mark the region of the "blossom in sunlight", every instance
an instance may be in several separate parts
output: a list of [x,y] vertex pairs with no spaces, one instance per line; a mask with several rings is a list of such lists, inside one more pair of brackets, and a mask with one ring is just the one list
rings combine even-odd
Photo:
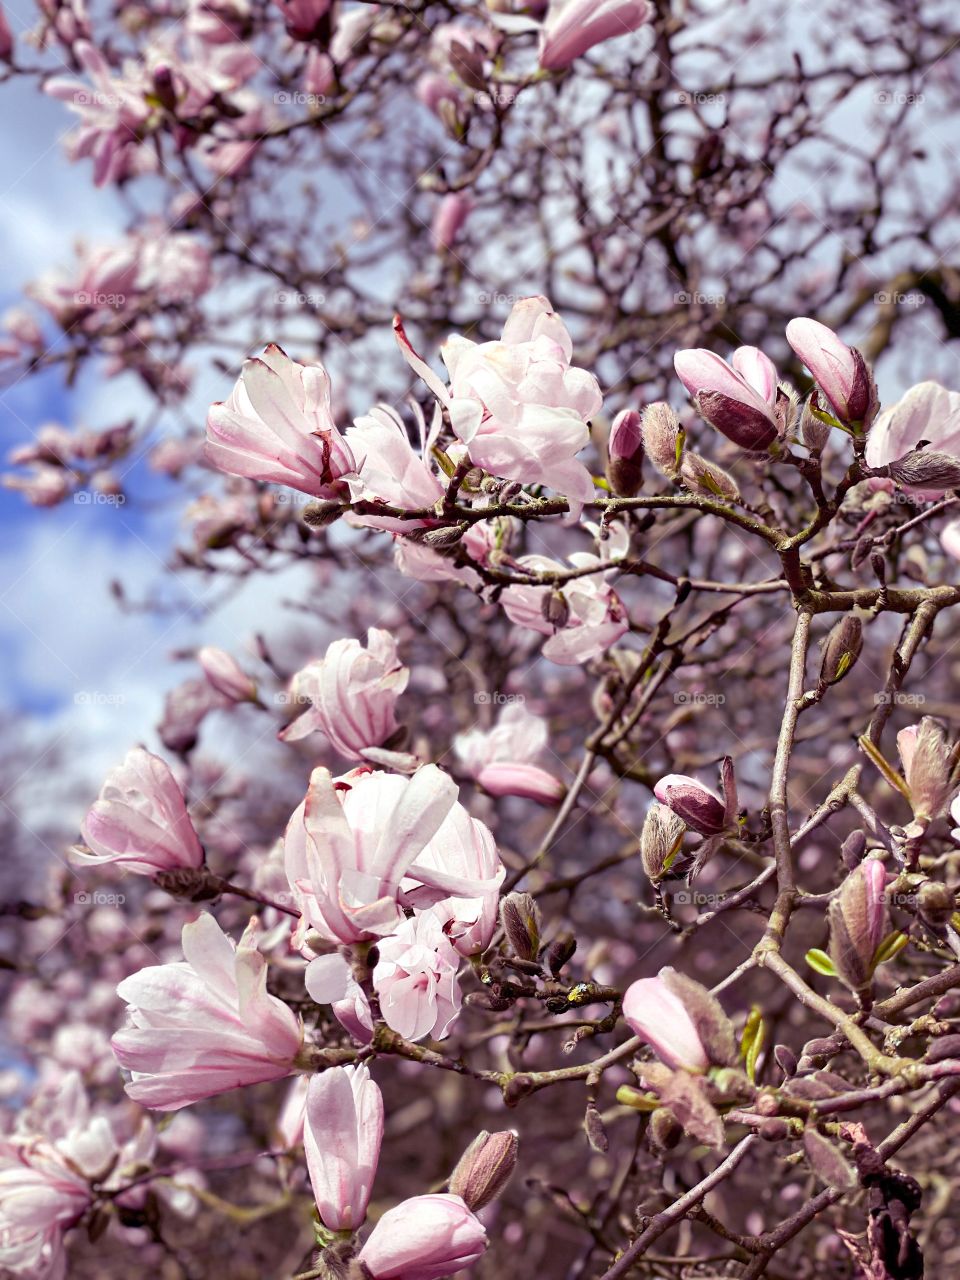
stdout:
[[[391,934],[403,919],[402,903],[409,891],[400,888],[406,877],[415,887],[417,906],[424,908],[451,896],[481,898],[496,887],[496,877],[478,879],[457,873],[459,842],[475,840],[473,820],[461,821],[457,785],[435,765],[426,765],[410,777],[358,769],[335,782],[327,769],[314,769],[306,798],[289,820],[284,843],[285,871],[301,912],[298,941],[311,929],[333,943],[363,941]],[[420,855],[431,849],[435,856],[421,861]]]
[[[865,460],[869,466],[878,468],[902,459],[924,441],[930,449],[960,458],[960,392],[949,391],[934,381],[924,381],[910,388],[898,402],[878,414],[867,437]],[[944,492],[944,487],[905,484],[901,486],[926,497],[936,497]]]
[[125,1089],[132,1099],[154,1109],[172,1110],[240,1086],[285,1077],[293,1072],[303,1037],[301,1022],[281,1000],[266,991],[267,963],[257,948],[258,921],[254,917],[236,946],[211,915],[204,913],[182,929],[184,961],[145,968],[120,982],[116,992],[129,1006],[130,1025],[114,1034],[112,1044],[118,1063],[132,1075]]
[[309,700],[311,706],[294,720],[280,735],[286,741],[298,740],[316,731],[323,732],[333,747],[347,759],[361,760],[366,749],[382,746],[398,731],[394,708],[408,681],[409,672],[398,659],[395,638],[385,630],[369,628],[366,649],[357,639],[342,639],[332,642],[322,659],[310,663],[294,676],[291,687],[296,698]]
[[596,44],[631,33],[652,19],[655,14],[654,5],[647,0],[551,0],[541,31],[539,63],[544,70],[562,70]]
[[308,1171],[321,1222],[332,1231],[353,1230],[361,1225],[365,1216],[379,1157],[384,1125],[383,1097],[365,1064],[354,1067],[333,1067],[313,1076],[307,1086],[303,1138]]
[[643,1039],[650,1046],[665,1065],[697,1072],[706,1071],[711,1063],[694,1021],[683,1002],[667,985],[661,976],[637,980],[629,986],[624,994],[623,1007],[624,1017],[635,1034]]
[[118,863],[132,871],[148,875],[184,868],[199,868],[203,862],[203,851],[186,809],[183,795],[170,769],[162,759],[138,747],[129,751],[122,764],[108,774],[99,797],[80,824],[86,847],[78,846],[71,851],[75,861],[89,864]]
[[257,358],[248,359],[228,400],[211,406],[207,419],[206,459],[214,466],[230,474],[286,485],[319,498],[334,498],[347,492],[340,479],[354,471],[354,457],[332,419],[330,379],[320,364],[303,365],[293,360],[273,343]]
[[487,1246],[487,1237],[484,1227],[459,1196],[448,1194],[432,1194],[413,1197],[387,1211],[379,1220],[358,1255],[358,1259],[375,1280],[439,1280],[473,1264],[482,1256]]

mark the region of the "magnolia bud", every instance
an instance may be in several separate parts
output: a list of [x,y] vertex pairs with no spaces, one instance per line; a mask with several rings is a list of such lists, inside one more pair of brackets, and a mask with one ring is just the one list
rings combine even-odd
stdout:
[[665,402],[654,402],[643,409],[641,422],[642,434],[646,454],[661,473],[672,479],[679,473],[678,453],[682,453],[681,432],[679,418],[671,406]]
[[926,716],[916,725],[903,730],[896,737],[914,816],[917,821],[925,823],[940,817],[955,788],[952,765],[952,749],[944,725],[937,719]]
[[829,439],[831,428],[829,424],[822,421],[813,411],[812,403],[809,398],[805,403],[801,416],[800,429],[802,439],[805,446],[812,451],[817,452],[821,451]]
[[346,505],[333,501],[315,501],[304,507],[301,514],[303,522],[312,528],[321,528],[333,523],[349,509]]
[[668,967],[661,970],[659,975],[666,988],[681,1001],[695,1028],[700,1041],[711,1064],[718,1066],[730,1066],[737,1062],[737,1046],[733,1026],[718,1000],[701,984],[674,969]]
[[846,839],[841,847],[841,858],[844,865],[850,870],[854,869],[862,862],[866,847],[866,837],[863,831],[858,829],[851,833]]
[[917,908],[923,921],[936,928],[942,928],[949,923],[956,909],[956,892],[943,883],[928,879],[921,887],[917,896]]
[[515,955],[520,959],[534,962],[539,955],[541,944],[541,915],[539,907],[531,895],[525,892],[515,892],[505,896],[501,903],[500,910],[501,923],[508,942]]
[[449,1180],[449,1192],[461,1197],[470,1210],[478,1211],[498,1197],[511,1177],[517,1163],[518,1139],[516,1132],[510,1130],[493,1134],[483,1131],[471,1142],[461,1157]]
[[695,779],[687,776],[670,774],[659,780],[654,789],[656,797],[661,803],[666,805],[694,831],[706,836],[719,834],[726,828],[726,815],[724,802],[711,790]]
[[567,599],[563,592],[559,590],[551,590],[544,594],[541,606],[542,615],[548,623],[558,630],[563,629],[569,621],[570,611]]
[[436,550],[443,550],[448,549],[458,544],[470,526],[466,523],[461,523],[453,526],[441,527],[426,530],[418,541]]
[[653,883],[658,883],[668,866],[668,860],[678,846],[685,829],[684,821],[666,805],[656,803],[648,811],[642,828],[640,845],[641,859],[645,873]]
[[671,1150],[676,1147],[682,1138],[683,1134],[683,1129],[670,1111],[663,1107],[659,1107],[650,1114],[648,1131],[652,1144],[661,1151]]
[[614,494],[623,497],[633,497],[639,492],[642,482],[643,444],[640,414],[634,410],[622,410],[613,421],[608,444],[608,460],[607,477]]
[[607,1133],[601,1117],[595,1103],[589,1102],[585,1110],[583,1126],[586,1136],[592,1149],[600,1153],[605,1153],[608,1149],[609,1143]]
[[892,463],[886,469],[897,485],[946,490],[960,486],[960,459],[947,453],[935,451],[916,451]]
[[577,949],[576,939],[570,934],[561,934],[551,943],[547,949],[545,957],[548,969],[553,977],[557,978],[562,970],[572,957]]
[[846,615],[833,626],[824,643],[820,675],[821,685],[832,685],[840,681],[854,665],[862,649],[862,624],[860,618],[855,615]]
[[156,66],[153,72],[153,93],[160,105],[169,112],[175,111],[177,103],[176,90],[170,68],[164,65]]
[[797,318],[790,321],[786,329],[787,340],[811,373],[839,421],[846,423],[860,423],[868,427],[877,409],[877,394],[872,376],[861,353],[843,343],[833,331],[821,323],[808,318]]
[[828,909],[830,928],[829,954],[839,977],[855,992],[863,992],[868,988],[873,971],[875,954],[887,930],[887,913],[885,899],[886,874],[882,862],[869,858],[847,877]]
[[732,476],[720,467],[693,453],[689,452],[684,454],[681,466],[681,477],[688,488],[701,495],[719,498],[723,501],[739,502],[740,495],[738,487]]

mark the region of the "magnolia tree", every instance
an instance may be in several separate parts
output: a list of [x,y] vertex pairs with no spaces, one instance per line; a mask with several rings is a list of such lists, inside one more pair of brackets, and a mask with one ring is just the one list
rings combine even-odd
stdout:
[[[116,759],[64,862],[28,901],[17,888],[3,923],[5,1016],[16,1050],[1,1081],[0,1268],[14,1276],[437,1280],[446,1276],[903,1278],[952,1274],[959,1260],[954,1149],[960,1130],[960,730],[952,622],[960,599],[960,399],[950,343],[960,332],[956,207],[957,15],[947,3],[784,6],[580,0],[479,5],[225,0],[95,7],[49,0],[0,24],[4,79],[33,83],[77,116],[64,144],[78,181],[114,189],[131,219],[123,239],[77,246],[6,315],[0,355],[7,384],[62,374],[80,390],[112,380],[117,419],[83,427],[31,422],[4,481],[34,504],[136,502],[159,471],[189,531],[170,552],[171,572],[234,586],[300,563],[312,585],[286,619],[251,618],[234,651],[202,645],[147,745],[115,742]],[[222,760],[209,745],[228,722],[236,749]]]

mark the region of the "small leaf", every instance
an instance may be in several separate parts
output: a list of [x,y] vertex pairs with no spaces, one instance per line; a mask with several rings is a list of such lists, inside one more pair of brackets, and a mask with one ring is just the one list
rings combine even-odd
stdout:
[[817,972],[825,976],[836,977],[838,972],[828,954],[821,949],[813,948],[808,951],[805,956],[806,963]]
[[872,959],[872,968],[875,969],[878,965],[888,962],[901,952],[909,944],[909,937],[901,931],[895,929],[883,939],[877,948]]
[[877,767],[889,783],[909,800],[910,796],[909,789],[905,780],[900,774],[886,759],[879,750],[865,734],[858,739],[859,746]]
[[751,1083],[755,1083],[756,1068],[758,1060],[766,1041],[766,1027],[760,1007],[754,1004],[747,1018],[741,1038],[741,1055],[744,1060],[745,1070]]
[[827,1185],[840,1189],[849,1189],[857,1184],[857,1175],[853,1167],[840,1150],[830,1141],[814,1129],[807,1128],[804,1133],[804,1148],[808,1163],[815,1174]]
[[660,1105],[658,1098],[650,1093],[645,1093],[626,1084],[618,1088],[616,1095],[616,1101],[620,1104],[642,1112],[651,1112],[657,1109]]

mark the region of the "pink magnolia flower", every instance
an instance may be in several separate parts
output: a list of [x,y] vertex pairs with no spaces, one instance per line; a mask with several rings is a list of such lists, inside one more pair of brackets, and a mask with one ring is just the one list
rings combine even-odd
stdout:
[[726,807],[723,799],[696,779],[688,776],[671,774],[659,779],[654,788],[654,793],[658,801],[665,805],[681,818],[688,827],[702,835],[709,836],[719,834],[727,825]]
[[364,1045],[372,1040],[373,1022],[369,1002],[362,988],[353,976],[351,967],[345,958],[337,952],[318,956],[310,961],[304,974],[305,986],[308,994],[317,1004],[329,1005],[336,1018],[354,1039]]
[[436,252],[452,249],[473,207],[473,202],[470,197],[461,192],[451,192],[442,198],[437,205],[431,224],[431,238],[433,247]]
[[[377,500],[406,509],[431,508],[443,495],[444,487],[427,462],[430,447],[435,440],[442,423],[441,415],[436,412],[430,430],[418,410],[421,448],[419,454],[412,446],[401,418],[390,406],[377,405],[366,415],[357,419],[346,433],[347,443],[356,461],[356,477],[350,480],[351,497],[355,499]],[[386,517],[351,514],[351,523],[398,532],[408,531],[417,526],[417,522]]]
[[356,1230],[364,1220],[380,1153],[384,1123],[384,1107],[381,1093],[365,1065],[354,1067],[333,1067],[313,1076],[308,1083],[303,1138],[309,1175],[321,1222],[331,1231]]
[[435,890],[418,888],[413,881],[405,881],[403,887],[406,900],[415,907],[434,901],[432,912],[443,924],[443,932],[462,957],[482,953],[490,943],[498,922],[500,888],[506,875],[493,835],[485,824],[471,817],[465,808],[458,804],[452,810],[444,826],[442,841],[439,835],[418,857],[418,866],[458,877],[467,885],[487,885],[483,893],[452,894],[437,903]]
[[102,316],[126,310],[137,298],[137,278],[140,268],[137,246],[131,241],[118,244],[80,247],[76,263],[72,268],[47,272],[29,286],[28,293],[53,316],[63,328],[72,327],[82,317],[85,330],[95,326]]
[[354,470],[354,461],[349,447],[337,429],[331,413],[329,376],[320,364],[304,365],[292,360],[275,343],[266,347],[261,357],[248,359],[228,401],[211,405],[207,420],[206,458],[212,465],[230,474],[286,485],[319,498],[334,498],[346,492],[339,480]]
[[160,758],[138,747],[129,751],[122,764],[108,774],[98,798],[81,823],[81,832],[87,848],[73,848],[72,855],[77,862],[94,864],[116,862],[140,874],[152,875],[179,868],[199,868],[203,862],[203,851],[187,812],[182,793],[168,766]]
[[68,496],[73,486],[73,475],[60,467],[39,463],[30,468],[27,474],[8,473],[0,476],[0,483],[4,488],[21,492],[31,505],[44,508],[58,505]]
[[551,0],[541,32],[539,64],[545,70],[561,70],[598,43],[634,32],[654,16],[654,6],[647,0]]
[[288,34],[296,40],[308,41],[318,37],[322,32],[322,22],[331,8],[331,0],[274,0],[281,11]]
[[357,639],[340,639],[330,644],[323,659],[312,662],[294,676],[291,687],[297,696],[309,699],[312,705],[279,734],[284,741],[298,740],[313,732],[322,731],[339,754],[351,760],[362,760],[366,749],[381,746],[398,731],[395,715],[396,702],[407,686],[410,671],[399,662],[395,638],[385,630],[369,628],[366,650]]
[[766,450],[776,439],[779,425],[775,411],[776,395],[776,375],[771,362],[754,348],[741,348],[733,356],[733,367],[708,349],[688,349],[677,352],[674,359],[676,373],[691,397],[698,412],[704,419],[741,448],[758,452]]
[[63,1265],[63,1233],[84,1214],[93,1199],[89,1181],[67,1163],[54,1146],[46,1142],[12,1142],[0,1138],[0,1265],[7,1273],[43,1275],[58,1271]]
[[[496,886],[488,880],[473,880],[447,871],[443,849],[454,849],[460,839],[456,783],[434,765],[426,765],[410,777],[358,769],[335,782],[327,769],[314,769],[306,799],[291,817],[284,840],[285,871],[302,915],[295,939],[299,946],[310,928],[331,942],[356,942],[390,934],[402,920],[401,883],[406,877],[418,884],[418,905],[424,907],[449,896],[482,897]],[[419,856],[431,846],[441,852],[433,866],[420,863]]]
[[662,1062],[671,1068],[702,1072],[709,1068],[710,1062],[694,1023],[681,1000],[666,985],[660,976],[637,980],[628,987],[623,1000],[623,1014],[634,1033],[650,1045]]
[[448,1194],[430,1194],[411,1198],[389,1210],[381,1217],[358,1255],[359,1260],[375,1280],[441,1280],[474,1263],[483,1255],[488,1243],[484,1227],[459,1196]]
[[67,149],[71,159],[94,158],[94,185],[101,186],[137,173],[156,169],[156,157],[151,147],[144,145],[143,138],[152,122],[154,111],[146,99],[151,87],[143,67],[130,63],[120,77],[114,74],[99,50],[84,39],[74,44],[73,51],[92,82],[92,89],[86,82],[66,77],[52,77],[42,85],[45,92],[69,105],[81,118],[77,129],[67,138]]
[[432,71],[423,73],[416,82],[415,91],[417,99],[429,110],[435,114],[440,114],[441,103],[448,102],[455,106],[461,100],[458,92],[448,74]]
[[876,408],[876,394],[872,379],[861,352],[844,344],[832,329],[810,318],[795,318],[787,325],[786,334],[789,344],[808,369],[831,405],[838,419],[844,423],[869,422]]
[[393,935],[381,940],[378,946],[379,959],[373,971],[373,983],[378,995],[382,1014],[388,1026],[407,1039],[416,1040],[429,1036],[434,1039],[443,1039],[459,1015],[462,997],[457,976],[461,959],[445,934],[440,919],[430,912],[424,912],[400,923]]
[[[935,382],[925,381],[909,389],[899,402],[878,414],[867,437],[865,459],[870,467],[881,467],[899,460],[916,448],[922,441],[926,441],[931,449],[960,457],[960,392],[949,391]],[[924,496],[935,497],[944,492],[942,488],[920,489],[916,486],[902,486]]]
[[195,921],[184,926],[182,933],[184,961],[145,968],[122,981],[116,991],[129,1006],[131,1025],[115,1033],[111,1044],[120,1065],[132,1074],[125,1091],[134,1100],[153,1109],[172,1110],[237,1087],[285,1077],[293,1072],[304,1034],[299,1020],[282,1001],[266,992],[267,962],[257,948],[258,920],[252,918],[238,946],[234,944],[211,915],[204,913]]
[[[629,539],[622,526],[614,526],[608,542],[600,545],[606,560],[584,551],[569,556],[569,565],[576,569],[597,569],[565,583],[559,593],[550,586],[516,585],[507,587],[499,601],[512,622],[550,637],[542,648],[543,657],[562,665],[577,665],[599,655],[612,646],[629,628],[629,620],[621,600],[606,579],[616,560],[626,554]],[[548,577],[567,572],[567,567],[539,554],[519,558],[515,566],[532,574]],[[556,603],[556,613],[550,607]]]
[[594,491],[589,470],[574,457],[589,443],[588,421],[601,409],[602,397],[595,376],[571,365],[572,341],[566,328],[545,297],[531,297],[515,303],[498,342],[477,343],[453,334],[440,350],[450,378],[449,412],[456,436],[467,446],[472,462],[496,475],[526,483],[548,485],[577,503],[589,501]]
[[495,727],[487,731],[475,729],[455,737],[453,743],[455,753],[470,775],[490,794],[496,796],[515,795],[549,805],[559,803],[565,794],[565,786],[559,779],[534,763],[547,747],[549,728],[546,720],[528,711],[522,702],[504,707]]
[[205,646],[198,651],[198,660],[208,681],[214,689],[232,702],[257,701],[257,688],[255,683],[242,669],[233,657],[224,650],[211,646]]
[[619,496],[632,497],[638,493],[642,485],[642,470],[644,447],[640,412],[630,409],[626,409],[618,413],[612,424],[608,441],[608,476],[613,492]]

